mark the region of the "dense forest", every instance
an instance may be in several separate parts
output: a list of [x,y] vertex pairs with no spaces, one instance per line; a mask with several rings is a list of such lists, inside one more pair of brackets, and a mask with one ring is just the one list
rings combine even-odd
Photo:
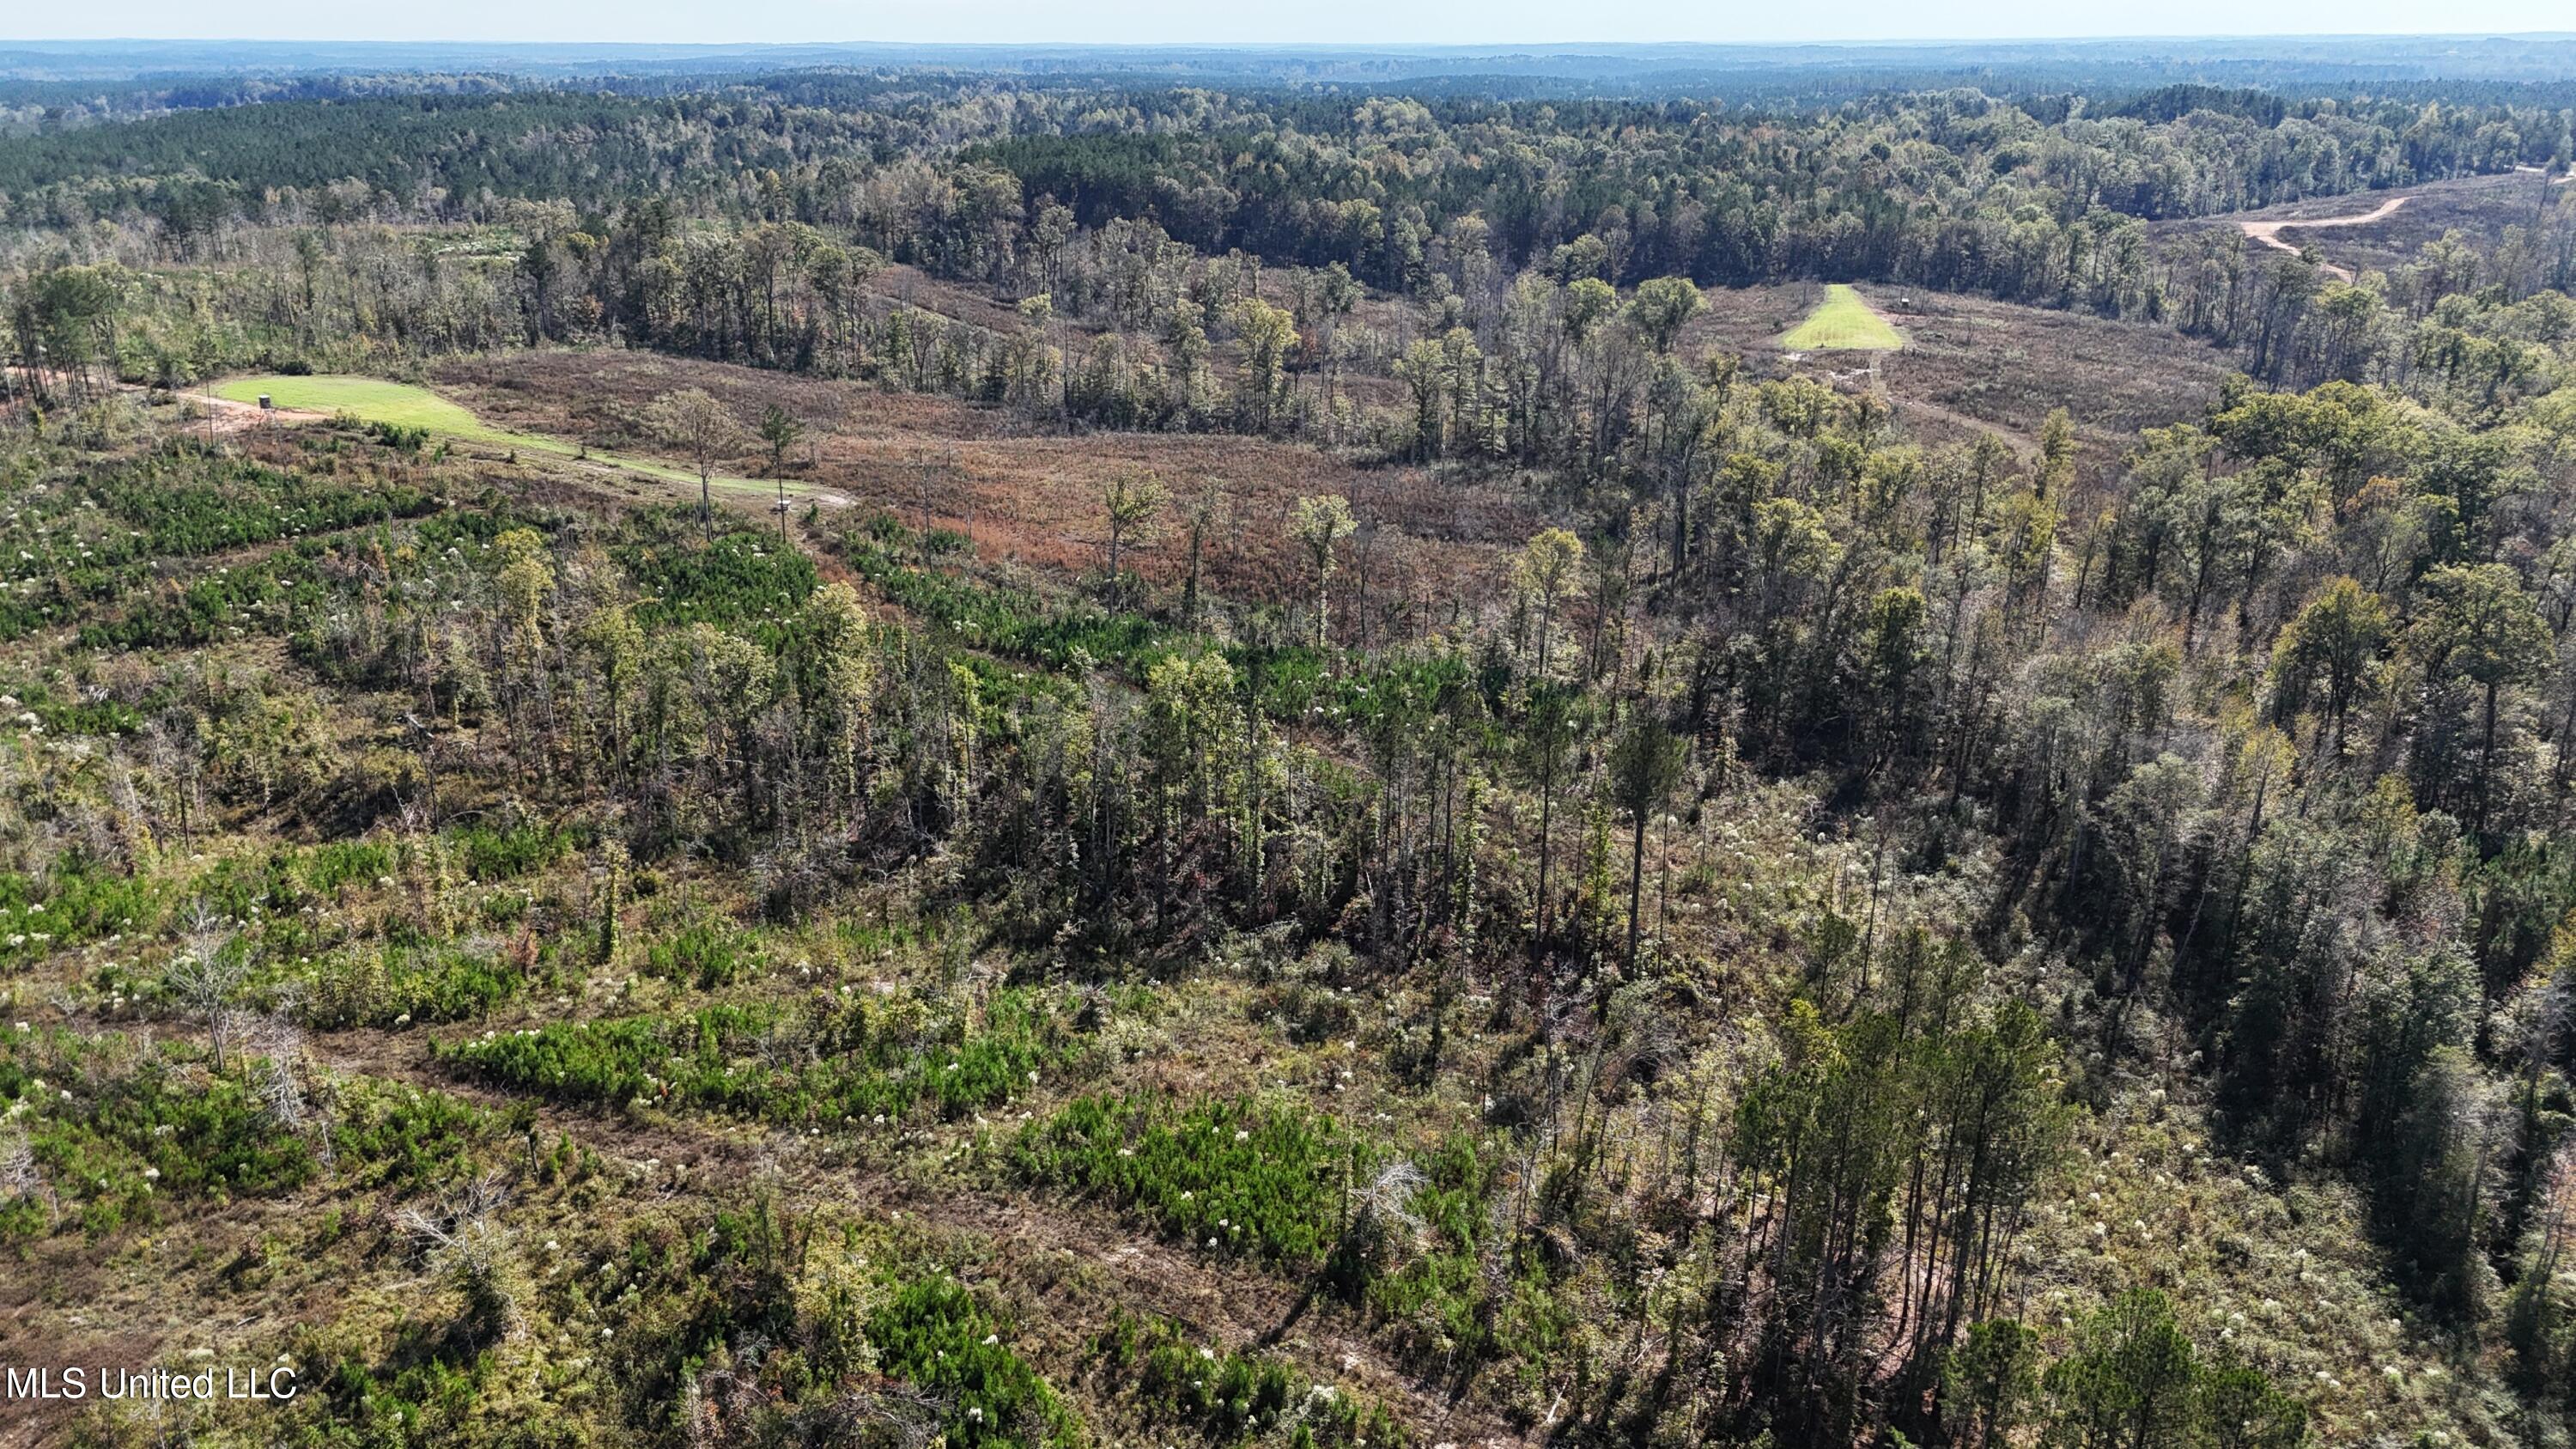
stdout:
[[[2576,242],[2576,105],[2538,85],[1879,88],[1828,101],[1323,83],[1167,84],[938,66],[634,82],[273,80],[25,124],[0,166],[0,1357],[287,1371],[280,1403],[0,1403],[0,1429],[72,1444],[1338,1445],[2564,1446],[2576,1426]],[[1856,313],[1883,341],[1796,340]]]

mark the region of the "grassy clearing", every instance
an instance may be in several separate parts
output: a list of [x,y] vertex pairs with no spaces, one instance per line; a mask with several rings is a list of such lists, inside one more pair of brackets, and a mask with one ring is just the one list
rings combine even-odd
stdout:
[[1901,335],[1849,285],[1830,284],[1825,299],[1800,324],[1781,339],[1782,345],[1795,350],[1900,350],[1904,344]]
[[254,403],[265,394],[281,409],[352,414],[372,423],[424,428],[440,434],[490,442],[523,445],[567,454],[575,451],[569,444],[489,427],[468,410],[418,385],[352,375],[262,375],[229,380],[214,387],[215,396],[234,402]]
[[[349,414],[369,423],[422,430],[441,436],[590,460],[668,480],[696,485],[698,476],[686,469],[627,455],[582,448],[565,440],[490,426],[470,410],[422,386],[354,375],[258,375],[221,382],[213,390],[217,397],[238,403],[254,403],[264,394],[280,409]],[[775,482],[719,475],[710,481],[716,491],[775,497]],[[793,496],[814,491],[808,486],[790,482],[786,491]]]

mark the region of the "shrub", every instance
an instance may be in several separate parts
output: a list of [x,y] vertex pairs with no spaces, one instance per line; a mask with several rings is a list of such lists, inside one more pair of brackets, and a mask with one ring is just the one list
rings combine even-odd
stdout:
[[[241,1078],[225,1074],[198,1081],[181,1077],[160,1052],[131,1059],[120,1049],[55,1030],[0,1036],[0,1111],[19,1120],[39,1173],[75,1211],[85,1230],[93,1236],[110,1236],[132,1219],[151,1217],[157,1198],[216,1194],[272,1196],[298,1188],[313,1177],[317,1162],[304,1138],[280,1129]],[[22,1208],[12,1228],[26,1228],[30,1218]]]
[[394,850],[388,843],[364,841],[337,841],[319,845],[304,854],[298,871],[305,887],[316,895],[329,897],[353,881],[362,885],[394,873],[397,864]]
[[1300,1270],[1323,1265],[1340,1235],[1347,1186],[1354,1174],[1367,1171],[1373,1155],[1327,1118],[1238,1099],[1202,1102],[1181,1110],[1131,1099],[1086,1096],[1020,1134],[1011,1151],[1017,1172],[1032,1181],[1063,1184],[1104,1197],[1150,1222],[1162,1233],[1228,1256],[1250,1256]]
[[963,1285],[945,1276],[919,1279],[902,1286],[867,1319],[866,1332],[886,1373],[911,1382],[946,1406],[945,1441],[959,1449],[977,1446],[1071,1446],[1081,1442],[1078,1425],[1051,1387],[1000,1339],[999,1328]]
[[739,934],[718,924],[702,921],[690,924],[676,934],[653,943],[647,950],[646,970],[651,974],[676,981],[691,982],[704,991],[731,984],[754,959]]
[[1411,1436],[1378,1405],[1359,1396],[1299,1379],[1285,1360],[1204,1347],[1186,1338],[1168,1319],[1137,1319],[1121,1310],[1089,1346],[1088,1359],[1097,1378],[1110,1393],[1127,1398],[1151,1425],[1191,1428],[1213,1443],[1283,1440],[1291,1445],[1374,1446],[1399,1449],[1412,1442]]
[[[859,1008],[835,1006],[800,1023],[786,1023],[775,1008],[718,1005],[681,1017],[650,1016],[555,1025],[469,1041],[444,1051],[446,1058],[483,1079],[567,1100],[705,1107],[775,1122],[871,1124],[926,1108],[949,1120],[1008,1101],[1028,1086],[1033,1075],[1067,1058],[1074,1046],[1064,1015],[1028,992],[1013,991],[993,1000],[983,1030],[969,1033],[953,1023],[916,1033],[888,1020],[870,1021]],[[793,1044],[811,1053],[803,1062],[776,1047]]]
[[428,443],[430,430],[423,426],[400,424],[379,420],[368,424],[368,431],[377,441],[398,452],[417,453]]
[[636,524],[644,539],[613,551],[616,558],[650,602],[637,607],[635,621],[648,630],[671,625],[704,622],[753,634],[774,645],[784,621],[803,605],[816,586],[817,575],[812,561],[794,550],[781,550],[771,532],[747,528],[733,529],[706,541],[694,520],[665,512],[639,516]]
[[467,871],[476,881],[487,882],[515,879],[551,865],[571,852],[575,844],[571,832],[559,827],[523,823],[499,829],[471,825],[455,832],[451,838],[461,847]]
[[158,919],[157,894],[150,883],[84,865],[56,871],[44,889],[24,875],[0,875],[0,966],[32,960],[50,951],[148,927]]
[[471,1172],[474,1148],[494,1135],[494,1119],[488,1113],[448,1093],[364,1082],[345,1088],[332,1133],[333,1146],[342,1157],[375,1166],[377,1181],[392,1187],[431,1186]]
[[311,1025],[326,1027],[428,1024],[479,1018],[523,994],[530,986],[526,973],[503,959],[447,945],[408,950],[357,948],[359,954],[334,956],[315,966],[301,1015]]

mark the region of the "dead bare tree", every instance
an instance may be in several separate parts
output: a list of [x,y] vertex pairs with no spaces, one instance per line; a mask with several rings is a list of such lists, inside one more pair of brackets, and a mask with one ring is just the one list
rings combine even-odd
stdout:
[[238,999],[247,975],[247,961],[235,948],[236,935],[229,926],[201,903],[192,909],[185,946],[178,960],[171,966],[164,980],[174,996],[206,1025],[216,1072],[226,1071],[230,1050],[239,1028],[240,1011]]
[[508,1189],[498,1173],[487,1173],[464,1184],[435,1208],[407,1207],[396,1218],[396,1226],[426,1264],[447,1274],[466,1297],[466,1312],[454,1331],[475,1344],[490,1344],[514,1333],[520,1322],[509,1232],[495,1219],[509,1201]]
[[35,1156],[31,1141],[24,1131],[15,1131],[0,1139],[0,1200],[21,1201],[52,1200],[50,1187]]
[[269,1015],[256,1019],[246,1036],[245,1047],[262,1058],[256,1089],[259,1099],[274,1124],[290,1131],[300,1130],[307,1122],[308,1110],[299,1071],[304,1059],[303,1033],[285,1015]]

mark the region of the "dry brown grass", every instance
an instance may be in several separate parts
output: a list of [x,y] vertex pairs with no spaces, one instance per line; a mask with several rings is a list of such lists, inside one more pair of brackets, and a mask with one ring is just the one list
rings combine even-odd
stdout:
[[1887,386],[1901,400],[1937,405],[1979,422],[2025,435],[2035,434],[2051,408],[2066,406],[2085,441],[2105,449],[2126,448],[2138,430],[2195,417],[2213,398],[2230,365],[2224,353],[2166,327],[1949,294],[1871,287],[1868,294],[1907,332],[1909,348],[1885,359]]
[[604,446],[629,444],[636,415],[655,394],[698,386],[728,402],[746,421],[775,401],[807,420],[814,433],[792,456],[791,477],[850,496],[861,511],[891,510],[908,523],[971,531],[981,557],[1066,576],[1099,567],[1104,549],[1101,496],[1113,477],[1145,471],[1160,477],[1176,499],[1160,540],[1137,551],[1135,567],[1158,585],[1176,586],[1187,570],[1178,530],[1178,503],[1212,479],[1218,484],[1224,517],[1207,542],[1207,586],[1230,597],[1263,603],[1302,598],[1309,578],[1286,524],[1298,496],[1333,492],[1349,498],[1364,532],[1344,545],[1342,587],[1377,627],[1408,630],[1440,621],[1451,600],[1483,592],[1457,586],[1488,574],[1547,519],[1530,494],[1505,482],[1462,478],[1419,467],[1367,467],[1311,446],[1224,435],[1115,433],[1066,435],[1035,428],[1005,412],[940,398],[720,364],[605,350],[503,354],[451,363],[439,372],[439,385],[501,426],[589,438]]
[[1897,406],[1900,421],[1915,440],[1933,443],[1960,441],[1983,428],[2027,444],[2053,407],[2068,407],[2087,457],[2097,463],[2123,452],[2137,430],[2196,416],[2206,405],[2229,366],[2223,353],[2165,327],[1906,287],[1869,284],[1860,292],[1904,333],[1908,347],[1870,362],[1848,354],[1787,352],[1776,339],[1823,297],[1821,284],[1796,283],[1743,289],[1711,289],[1708,308],[1685,333],[1683,347],[1724,349],[1744,355],[1757,376],[1796,371],[1851,391],[1880,386]]
[[[2568,187],[2558,186],[2541,173],[2513,172],[2440,181],[2385,194],[2320,198],[2254,212],[2157,225],[2153,230],[2163,236],[2180,236],[2250,221],[2291,222],[2283,240],[2310,248],[2327,261],[2360,270],[2384,270],[2416,259],[2423,246],[2455,230],[2476,250],[2490,252],[2501,243],[2507,226],[2537,227],[2554,208],[2576,203]],[[2366,212],[2397,196],[2405,197],[2405,205],[2368,225],[2302,230],[2295,223]]]

